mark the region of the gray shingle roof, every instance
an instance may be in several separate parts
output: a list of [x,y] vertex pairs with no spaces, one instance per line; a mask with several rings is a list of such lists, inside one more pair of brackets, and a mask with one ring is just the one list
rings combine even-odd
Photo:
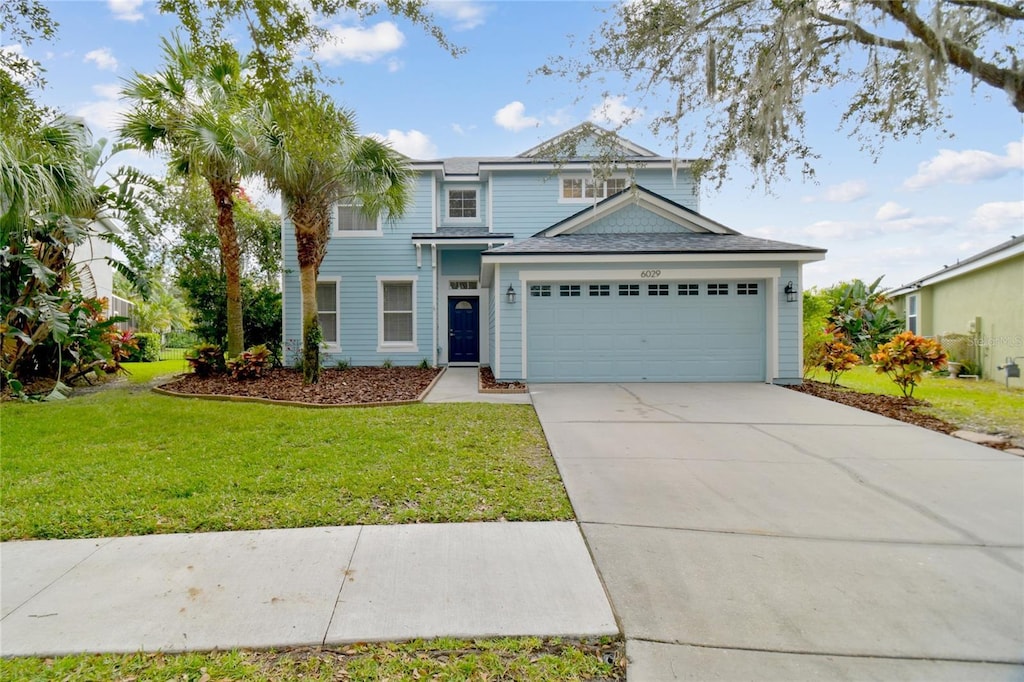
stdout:
[[507,233],[491,233],[487,227],[440,227],[437,232],[415,233],[412,235],[412,239],[464,239],[468,238],[477,239],[491,238],[495,240],[508,239],[512,239],[514,235]]
[[620,233],[616,234],[565,234],[554,237],[533,237],[490,250],[485,254],[506,255],[583,254],[672,253],[744,253],[807,252],[824,253],[825,249],[735,234],[677,233]]

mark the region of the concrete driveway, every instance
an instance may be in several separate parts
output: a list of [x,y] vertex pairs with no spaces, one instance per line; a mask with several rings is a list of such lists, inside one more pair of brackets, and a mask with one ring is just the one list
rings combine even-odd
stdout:
[[626,636],[631,680],[818,680],[822,679],[937,680],[1024,679],[1024,459],[775,386],[752,384],[563,384],[532,386],[532,397],[586,538]]

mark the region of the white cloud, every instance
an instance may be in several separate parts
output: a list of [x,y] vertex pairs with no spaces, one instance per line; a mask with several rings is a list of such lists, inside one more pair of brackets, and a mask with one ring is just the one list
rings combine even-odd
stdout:
[[454,29],[458,31],[470,30],[484,24],[487,11],[484,6],[471,0],[434,0],[428,7],[438,15],[455,21]]
[[519,101],[514,101],[499,109],[495,114],[493,118],[494,122],[499,126],[507,130],[518,132],[527,128],[538,127],[542,124],[539,118],[525,115],[525,105]]
[[394,73],[398,71],[404,67],[404,62],[396,58],[392,58],[387,61],[387,68],[390,73]]
[[93,91],[100,99],[84,103],[77,108],[74,113],[84,119],[96,137],[104,136],[114,131],[120,124],[122,116],[128,106],[120,100],[120,86],[116,84],[98,84],[91,87]]
[[850,220],[846,221],[825,220],[816,222],[803,229],[804,235],[813,239],[860,240],[876,237],[916,231],[925,231],[934,232],[945,229],[953,225],[953,220],[943,216],[909,217],[893,219],[883,222]]
[[850,203],[858,200],[868,195],[869,191],[867,183],[862,180],[852,180],[827,187],[821,195],[817,196],[806,196],[802,198],[803,203],[812,203],[817,201],[821,201],[831,203]]
[[85,54],[84,59],[85,62],[93,62],[101,70],[116,71],[118,67],[118,61],[113,55],[109,48],[104,47],[93,50]]
[[644,109],[636,107],[630,107],[625,104],[626,96],[606,96],[603,101],[591,110],[589,120],[594,123],[621,126],[640,119],[644,114]]
[[970,227],[991,232],[1007,229],[1013,231],[1013,234],[1020,234],[1024,227],[1024,201],[1011,201],[1009,202],[992,202],[981,205],[974,210],[969,221]]
[[919,164],[917,173],[904,182],[904,188],[916,190],[946,183],[969,184],[1001,177],[1011,172],[1024,169],[1024,140],[1008,143],[1005,148],[1006,153],[1001,156],[987,151],[977,150],[951,151],[943,149],[933,158]]
[[374,62],[385,55],[401,48],[405,41],[405,36],[394,23],[386,21],[367,27],[349,27],[334,25],[329,28],[330,38],[320,45],[316,56],[327,62],[335,64],[345,61]]
[[436,146],[427,135],[415,129],[405,132],[395,129],[389,129],[386,135],[371,133],[372,137],[390,143],[393,149],[413,159],[430,159],[437,158],[438,151]]
[[889,201],[880,206],[876,213],[875,219],[881,221],[890,221],[908,218],[912,215],[911,211],[895,202]]
[[571,114],[566,107],[558,110],[553,114],[545,116],[545,120],[549,125],[557,127],[566,127],[574,120]]
[[139,10],[143,4],[143,0],[107,0],[108,6],[116,19],[125,21],[134,22],[142,19],[143,15]]

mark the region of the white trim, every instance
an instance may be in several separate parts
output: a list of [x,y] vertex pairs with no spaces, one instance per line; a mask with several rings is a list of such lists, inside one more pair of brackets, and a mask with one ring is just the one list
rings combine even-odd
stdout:
[[494,296],[495,310],[495,351],[493,371],[496,378],[501,375],[501,314],[502,295],[500,289],[500,265],[494,266],[494,281],[496,286],[491,288],[491,292],[496,292]]
[[675,262],[770,261],[788,261],[811,262],[824,260],[824,253],[807,252],[703,253],[685,252],[687,253],[666,253],[594,254],[590,255],[574,254],[508,255],[494,254],[483,254],[482,259],[485,264],[512,263],[510,264],[554,264],[571,265],[597,263],[652,263]]
[[[480,162],[479,167],[480,172],[501,171],[527,171],[531,172],[539,170],[550,171],[562,171],[566,169],[577,168],[588,170],[592,167],[592,162],[585,160],[571,160],[563,163],[551,162],[537,162],[527,159],[517,162],[512,160],[492,162]],[[626,158],[619,164],[623,167],[630,168],[655,169],[673,169],[673,160],[665,157],[648,159],[638,158]],[[689,169],[693,165],[693,160],[679,160],[674,163],[677,170]]]
[[[439,238],[413,238],[413,244],[426,244],[434,246],[464,246],[468,245],[481,246],[486,246],[489,250],[497,242],[492,238],[476,238],[443,237]],[[504,245],[512,242],[513,238],[506,238],[497,243]]]
[[765,343],[765,372],[764,383],[771,384],[778,374],[780,348],[778,342],[779,316],[778,294],[780,290],[779,283],[779,275],[765,279],[765,301],[766,309],[765,332],[766,336]]
[[804,304],[803,297],[804,296],[802,284],[803,278],[803,265],[798,263],[797,278],[797,287],[798,295],[797,299],[798,313],[797,317],[798,323],[797,348],[797,371],[800,377],[803,377],[804,369],[803,344],[804,334],[804,322],[802,313]]
[[[432,356],[432,367],[438,367],[438,352],[440,331],[438,317],[438,303],[437,298],[438,288],[439,270],[435,265],[432,269],[432,284],[433,288],[432,303],[432,317],[433,333],[432,348],[431,352]],[[419,248],[417,244],[417,255],[419,252]]]
[[440,223],[439,208],[437,204],[438,188],[437,175],[432,175],[431,178],[432,183],[431,190],[431,208],[432,222],[430,231],[436,233],[438,224]]
[[358,205],[354,200],[347,202],[336,202],[332,205],[331,216],[331,233],[332,237],[346,238],[375,237],[379,237],[383,236],[382,217],[378,216],[375,220],[376,230],[340,230],[336,228],[340,222],[338,213],[342,207],[354,207]]
[[[320,276],[316,281],[315,286],[318,287],[321,283],[325,284],[329,284],[333,283],[335,288],[335,333],[336,343],[331,343],[325,342],[325,346],[328,352],[342,352],[341,335],[341,294],[340,285],[343,277],[338,276]],[[317,306],[318,319],[320,313],[319,306]],[[316,293],[314,289],[314,298]],[[300,314],[300,323],[301,321],[301,312]]]
[[528,380],[528,352],[527,307],[528,295],[527,284],[523,277],[523,273],[520,273],[519,285],[520,293],[519,297],[522,301],[521,316],[521,328],[520,332],[521,336],[521,374],[524,381]]
[[542,281],[560,282],[565,281],[577,281],[581,282],[626,280],[633,282],[657,283],[682,280],[737,279],[768,279],[780,277],[781,268],[662,268],[660,276],[656,279],[641,278],[642,269],[620,270],[575,270],[569,271],[561,270],[555,271],[539,269],[520,271],[520,277],[523,282]]
[[[481,217],[480,204],[480,198],[481,194],[479,184],[473,186],[457,187],[446,187],[444,193],[445,197],[444,206],[444,220],[446,224],[453,223],[461,224],[472,223],[476,224],[484,222]],[[454,191],[462,192],[471,191],[474,193],[476,204],[476,215],[469,217],[455,217],[450,215],[450,205],[451,199],[450,194]]]
[[[418,276],[405,276],[401,275],[389,276],[378,275],[376,279],[377,283],[377,307],[378,337],[377,352],[383,353],[396,352],[418,352],[417,319],[418,315],[417,296],[417,288]],[[412,338],[411,342],[385,342],[383,338],[384,330],[384,295],[383,291],[385,283],[412,283]]]
[[[281,292],[282,325],[281,348],[282,361],[287,361],[287,319],[284,312],[289,310],[286,304],[286,293],[287,289],[286,282],[288,275],[285,241],[285,223],[287,219],[287,211],[288,205],[286,200],[282,197],[280,228],[281,260],[282,268],[280,276]],[[301,307],[300,305],[299,315],[301,324]]]

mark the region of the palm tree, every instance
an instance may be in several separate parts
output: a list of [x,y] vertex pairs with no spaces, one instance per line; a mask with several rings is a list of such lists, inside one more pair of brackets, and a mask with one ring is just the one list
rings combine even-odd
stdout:
[[244,348],[240,275],[240,252],[234,220],[234,198],[241,179],[252,169],[251,145],[245,113],[252,92],[244,75],[245,65],[234,47],[223,45],[214,51],[186,48],[175,38],[163,41],[165,66],[154,75],[135,74],[126,84],[123,94],[133,102],[133,109],[125,116],[120,133],[146,151],[165,151],[169,153],[172,173],[201,176],[209,186],[217,211],[217,230],[227,287],[228,355],[237,356]]
[[411,200],[410,170],[406,159],[383,142],[359,135],[351,113],[335,106],[328,96],[312,90],[302,90],[285,101],[262,107],[256,117],[259,140],[260,169],[270,187],[281,192],[284,210],[294,226],[302,296],[303,370],[306,384],[319,381],[321,331],[319,326],[316,301],[316,282],[330,236],[331,206],[337,201],[351,201],[361,206],[366,217],[375,219],[381,216],[392,219],[403,214]]

